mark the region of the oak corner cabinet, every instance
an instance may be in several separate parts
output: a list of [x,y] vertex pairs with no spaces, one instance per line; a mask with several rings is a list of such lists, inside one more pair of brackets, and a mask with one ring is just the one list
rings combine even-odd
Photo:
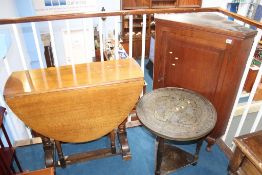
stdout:
[[232,109],[239,86],[240,82],[254,38],[256,31],[241,26],[218,15],[211,12],[201,12],[199,13],[192,13],[161,15],[156,15],[156,39],[154,65],[154,81],[153,88],[172,87],[180,87],[190,89],[200,93],[211,101],[217,110],[218,117],[216,125],[213,131],[207,137],[209,151],[216,139],[220,137],[224,134]]

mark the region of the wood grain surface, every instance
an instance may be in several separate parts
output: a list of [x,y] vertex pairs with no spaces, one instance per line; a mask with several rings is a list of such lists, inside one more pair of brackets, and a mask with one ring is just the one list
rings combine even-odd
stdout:
[[46,168],[44,169],[39,170],[28,172],[26,172],[19,174],[16,175],[54,175],[54,168]]
[[234,141],[236,145],[254,165],[260,172],[261,174],[262,172],[262,163],[261,165],[262,159],[262,150],[260,147],[262,143],[262,131],[258,131],[253,133],[240,136],[234,139]]
[[11,110],[27,125],[34,130],[43,135],[60,141],[71,142],[81,142],[94,140],[103,136],[111,131],[124,121],[128,114],[132,109],[137,101],[142,90],[144,84],[142,71],[137,63],[132,59],[117,60],[76,65],[72,69],[72,66],[67,66],[55,68],[40,69],[27,71],[14,72],[7,81],[4,91],[4,97]]

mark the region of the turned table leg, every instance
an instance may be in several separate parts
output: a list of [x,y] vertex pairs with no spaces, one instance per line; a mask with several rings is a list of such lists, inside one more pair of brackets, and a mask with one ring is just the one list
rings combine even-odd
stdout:
[[66,163],[63,153],[61,143],[60,141],[56,141],[55,139],[55,143],[58,155],[60,164],[62,168],[65,168],[66,167]]
[[119,125],[118,130],[118,136],[121,147],[122,152],[122,156],[124,160],[130,160],[132,156],[131,155],[130,149],[128,143],[126,129],[126,122],[127,120],[124,121],[124,122]]
[[158,137],[157,138],[158,145],[157,148],[156,163],[155,175],[160,175],[161,173],[161,165],[163,157],[164,149],[164,138]]
[[115,130],[114,130],[110,132],[109,135],[110,140],[111,144],[111,150],[112,154],[116,154],[116,150],[115,139],[115,133],[116,135]]
[[194,162],[193,165],[196,165],[199,157],[199,155],[201,148],[202,145],[204,140],[203,139],[199,139],[197,142],[196,149],[196,151],[194,155],[194,160],[195,164]]
[[40,135],[41,139],[42,139],[43,147],[45,155],[45,163],[46,167],[53,167],[54,165],[54,145],[52,141],[50,140],[51,139],[42,135]]

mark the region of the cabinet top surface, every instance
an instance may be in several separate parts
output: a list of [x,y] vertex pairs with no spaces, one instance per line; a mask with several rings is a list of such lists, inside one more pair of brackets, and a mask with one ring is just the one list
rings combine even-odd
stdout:
[[189,13],[169,14],[156,14],[155,17],[157,19],[166,20],[193,25],[194,25],[202,27],[207,27],[222,31],[231,32],[236,32],[245,36],[250,35],[255,35],[256,31],[240,25],[233,21],[231,21],[220,15],[222,14],[211,12],[200,12],[196,13]]
[[109,85],[114,83],[118,83],[132,81],[136,79],[143,79],[143,74],[139,66],[134,59],[116,60],[101,62],[97,62],[82,64],[70,65],[58,67],[52,67],[44,69],[39,69],[24,71],[13,72],[8,79],[5,85],[4,92],[5,98],[17,96],[22,95],[42,93],[46,92],[72,89],[90,87],[102,85]]
[[160,88],[144,95],[140,100],[136,108],[137,113],[140,120],[144,125],[154,133],[159,136],[167,139],[181,141],[194,140],[203,137],[209,133],[214,127],[216,122],[217,116],[216,111],[212,104],[205,98],[201,95],[197,93],[190,90],[179,88],[171,87],[166,88]]
[[238,137],[234,139],[234,141],[236,144],[241,150],[254,164],[262,173],[262,163],[261,165],[262,159],[262,151],[261,147],[262,143],[262,130],[260,131],[259,131],[241,136]]

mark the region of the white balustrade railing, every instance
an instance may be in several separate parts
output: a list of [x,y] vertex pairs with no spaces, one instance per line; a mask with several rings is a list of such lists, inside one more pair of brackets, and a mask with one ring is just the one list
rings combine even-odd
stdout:
[[44,68],[43,59],[42,61],[42,56],[40,48],[39,41],[37,34],[36,27],[34,22],[32,22],[31,25],[33,33],[35,44],[37,52],[38,59],[40,66],[40,68]]
[[114,17],[114,32],[115,30],[114,41],[115,42],[114,45],[115,59],[117,59],[118,61],[119,57],[118,51],[119,49],[119,30],[118,17]]
[[104,61],[104,55],[103,51],[104,47],[103,38],[103,33],[102,35],[103,31],[102,33],[103,29],[103,22],[101,18],[99,18],[99,37],[100,49],[100,53],[101,61]]
[[132,58],[133,52],[132,54],[133,50],[133,15],[129,15],[129,57]]
[[23,67],[24,70],[28,70],[28,66],[27,66],[24,54],[22,47],[21,41],[20,38],[20,34],[19,36],[16,24],[12,24],[12,26],[14,34],[18,49],[20,56],[20,57]]
[[57,54],[56,44],[54,36],[53,28],[52,23],[51,21],[48,21],[49,33],[50,33],[51,43],[52,53],[53,51],[54,64],[55,66],[59,66],[59,64]]
[[69,55],[69,60],[71,64],[75,64],[75,62],[72,56],[72,40],[71,31],[70,27],[69,20],[64,21],[66,22],[66,31],[68,36],[66,42],[68,43],[65,43],[69,46],[67,48],[69,53],[68,57]]
[[143,74],[144,72],[145,55],[146,41],[146,14],[143,14],[143,19],[142,34],[142,46],[141,61],[141,67]]

